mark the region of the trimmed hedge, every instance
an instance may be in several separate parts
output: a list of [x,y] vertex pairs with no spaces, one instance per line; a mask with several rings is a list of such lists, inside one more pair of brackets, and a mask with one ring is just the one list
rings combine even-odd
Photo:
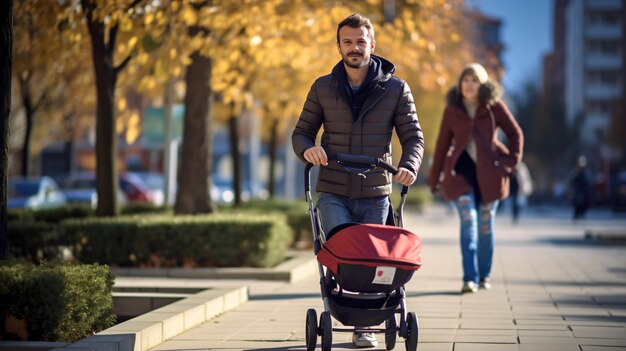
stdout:
[[38,221],[52,223],[58,223],[66,219],[73,218],[85,218],[95,216],[95,210],[87,205],[73,204],[66,205],[54,208],[34,210],[30,209],[12,209],[7,212],[9,222],[14,221]]
[[124,266],[155,266],[174,267],[190,265],[226,267],[270,267],[284,261],[286,248],[292,236],[291,231],[283,217],[275,215],[215,214],[199,216],[154,216],[107,218],[93,218],[77,221],[67,221],[62,224],[62,236],[74,243],[74,257],[84,263],[96,262]]
[[15,257],[25,259],[30,262],[39,263],[43,261],[49,261],[56,260],[62,256],[63,245],[72,244],[68,241],[62,242],[59,232],[60,225],[43,222],[27,221],[8,221],[8,251],[9,257]]
[[0,264],[0,313],[4,316],[0,320],[1,339],[24,339],[27,333],[26,340],[73,342],[112,326],[115,321],[111,294],[114,278],[107,266],[91,265],[54,265],[10,264]]
[[274,213],[286,216],[287,222],[291,228],[293,234],[292,243],[302,240],[312,241],[311,226],[310,218],[308,210],[308,205],[306,201],[262,200],[254,200],[242,204],[240,207],[232,207],[220,206],[220,211],[228,213],[246,213],[261,214]]
[[[41,221],[51,223],[59,223],[64,220],[69,219],[75,219],[95,217],[95,210],[88,205],[80,204],[69,204],[48,209],[40,209],[36,210],[30,209],[14,209],[8,210],[8,221]],[[121,208],[121,215],[149,214],[171,214],[173,210],[169,207],[163,206],[157,206],[153,204],[145,203],[129,203]]]

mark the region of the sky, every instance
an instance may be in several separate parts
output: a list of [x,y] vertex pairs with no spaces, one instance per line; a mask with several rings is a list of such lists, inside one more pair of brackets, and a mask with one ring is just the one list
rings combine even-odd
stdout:
[[502,19],[501,34],[501,40],[505,46],[502,56],[505,66],[505,74],[503,83],[507,92],[516,92],[520,90],[525,82],[532,79],[541,85],[542,65],[543,56],[551,51],[552,45],[552,26],[553,0],[466,0],[466,4],[470,7],[477,7],[483,14]]

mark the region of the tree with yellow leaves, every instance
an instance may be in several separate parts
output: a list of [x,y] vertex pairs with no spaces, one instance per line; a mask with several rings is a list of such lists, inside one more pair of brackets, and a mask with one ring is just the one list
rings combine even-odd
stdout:
[[84,64],[87,51],[79,47],[81,32],[63,31],[67,23],[57,21],[63,9],[59,3],[40,0],[24,0],[15,3],[14,12],[14,56],[13,75],[25,120],[24,127],[25,131],[22,143],[22,151],[21,174],[27,177],[33,136],[38,140],[40,136],[53,134],[54,129],[62,137],[66,137],[71,123],[63,123],[62,118],[70,119],[76,113],[76,101],[86,102],[86,96],[90,91],[87,87],[92,83],[89,67]]
[[[66,24],[65,29],[70,33],[82,33],[83,21],[86,25],[88,39],[91,45],[91,54],[95,76],[97,104],[96,111],[96,184],[98,196],[98,205],[96,213],[101,216],[112,216],[118,214],[117,193],[117,176],[116,157],[117,153],[116,132],[116,90],[118,77],[131,60],[136,48],[142,44],[139,40],[145,32],[144,18],[154,10],[149,2],[138,0],[122,0],[110,1],[88,0],[74,0],[63,3],[65,9],[59,19]],[[84,40],[81,36],[78,40]],[[121,56],[121,60],[116,59]]]

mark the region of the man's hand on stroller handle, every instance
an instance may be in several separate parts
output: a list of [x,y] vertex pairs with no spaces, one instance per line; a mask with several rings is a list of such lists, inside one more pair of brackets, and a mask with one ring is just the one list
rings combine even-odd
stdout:
[[413,184],[416,179],[416,175],[411,171],[403,167],[396,168],[382,160],[374,157],[346,154],[336,154],[332,153],[328,155],[322,146],[315,146],[306,150],[303,155],[306,161],[313,165],[320,165],[327,166],[329,160],[336,160],[348,170],[353,171],[355,170],[347,166],[346,162],[352,164],[360,164],[364,167],[363,171],[370,171],[366,168],[374,169],[372,168],[379,167],[385,169],[394,175],[393,181],[407,187]]
[[409,170],[405,168],[401,167],[399,167],[393,179],[394,181],[395,182],[407,187],[412,185],[415,181],[416,180],[416,176]]
[[315,146],[308,149],[303,153],[303,157],[304,157],[306,161],[314,165],[321,165],[328,166],[328,158],[326,153],[322,146]]

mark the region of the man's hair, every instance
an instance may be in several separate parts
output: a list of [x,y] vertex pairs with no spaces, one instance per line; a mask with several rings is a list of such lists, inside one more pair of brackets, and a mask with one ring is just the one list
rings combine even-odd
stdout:
[[348,26],[352,28],[356,28],[365,27],[368,31],[368,32],[373,43],[374,39],[374,28],[369,18],[365,17],[358,13],[354,13],[343,20],[338,24],[337,33],[337,43],[341,42],[340,41],[339,33],[340,29],[344,26]]

